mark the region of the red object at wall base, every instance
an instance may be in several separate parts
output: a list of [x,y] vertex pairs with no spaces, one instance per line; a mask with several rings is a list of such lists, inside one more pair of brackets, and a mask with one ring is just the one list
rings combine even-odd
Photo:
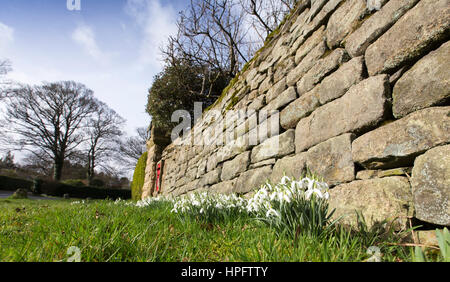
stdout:
[[160,181],[161,167],[161,163],[158,163],[157,168],[157,173],[156,186],[156,190],[158,193],[160,189],[159,185]]

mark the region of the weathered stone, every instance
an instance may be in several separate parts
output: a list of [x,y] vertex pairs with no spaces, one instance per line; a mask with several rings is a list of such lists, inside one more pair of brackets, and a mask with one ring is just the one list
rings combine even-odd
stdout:
[[273,63],[275,63],[279,61],[279,60],[283,60],[289,53],[289,48],[288,46],[284,46],[282,41],[280,40],[272,49]]
[[144,183],[142,188],[142,192],[141,199],[144,199],[150,197],[154,191],[155,182],[156,178],[156,167],[155,156],[157,155],[158,147],[153,141],[149,141],[148,143],[147,141],[147,149],[148,155],[146,163],[145,174]]
[[402,67],[394,73],[395,74],[390,75],[390,81],[391,85],[395,85],[396,83],[401,77],[408,69],[408,67],[406,66],[404,66]]
[[286,79],[284,78],[277,83],[271,88],[269,90],[266,95],[266,100],[268,104],[270,102],[279,96],[287,87],[286,83]]
[[355,30],[363,17],[367,12],[367,4],[365,0],[348,0],[336,10],[330,18],[328,22],[327,29],[327,44],[330,49],[332,49],[339,46],[342,40],[349,34]]
[[285,79],[288,74],[292,70],[294,69],[296,65],[295,62],[294,58],[289,57],[280,62],[279,62],[274,66],[273,71],[274,69],[273,76],[273,82],[278,82],[283,79]]
[[289,32],[292,33],[299,28],[299,26],[303,25],[306,22],[308,13],[309,13],[309,9],[308,6],[310,5],[309,1],[302,1],[304,2],[299,5],[301,5],[296,12],[297,13],[299,14],[296,19],[292,26],[290,27]]
[[345,47],[350,56],[355,57],[363,55],[370,44],[372,43],[387,30],[401,17],[420,0],[398,0],[396,1],[390,1],[378,12],[374,14],[363,23],[359,29],[354,32],[345,40],[346,42]]
[[297,20],[303,21],[303,23],[299,25],[296,25],[290,35],[291,41],[290,45],[291,55],[293,56],[295,55],[295,51],[299,49],[300,46],[305,43],[305,40],[309,37],[304,35],[303,34],[303,28],[305,25],[307,18],[306,20],[306,15],[309,11],[309,9],[306,9],[303,14],[299,16]]
[[270,111],[274,111],[279,109],[293,101],[297,98],[297,94],[295,88],[296,87],[290,87],[284,91],[277,97],[272,101],[265,107],[264,106],[263,110]]
[[322,40],[304,57],[301,61],[287,76],[286,82],[288,86],[292,86],[296,85],[299,81],[317,62],[325,53],[327,49],[324,41]]
[[396,176],[407,176],[411,175],[412,168],[408,167],[403,167],[405,168],[398,168],[386,170],[367,170],[359,171],[356,176],[357,181],[358,180],[365,180],[375,178],[380,178]]
[[329,74],[335,70],[349,58],[344,49],[336,49],[327,56],[319,60],[301,79],[297,84],[297,93],[300,95],[309,91],[325,77]]
[[261,111],[259,113],[259,125],[255,128],[249,131],[249,143],[252,145],[257,145],[263,142],[269,138],[279,135],[280,130],[279,125],[279,113],[274,113],[268,117],[263,114],[265,112]]
[[197,178],[199,178],[205,174],[206,173],[207,159],[204,159],[200,160],[197,172]]
[[429,150],[423,155],[416,158],[413,170],[411,182],[414,196],[414,201],[416,209],[416,217],[421,220],[435,224],[450,226],[450,145],[446,145]]
[[265,95],[261,95],[254,99],[248,107],[248,110],[253,110],[257,111],[261,109],[265,104]]
[[306,158],[306,164],[309,171],[323,178],[326,183],[332,186],[351,181],[355,179],[355,167],[352,158],[351,141],[352,143],[352,134],[344,134],[321,143],[308,150]]
[[413,8],[406,13],[403,17],[398,20],[396,24],[371,45],[367,49],[365,57],[369,75],[388,72],[423,55],[428,50],[429,46],[447,39],[450,27],[450,6],[448,0],[422,0]]
[[401,77],[395,85],[393,93],[393,112],[395,117],[400,118],[412,112],[442,103],[450,99],[450,66],[449,62],[450,54],[450,41],[441,46],[438,50],[432,52],[423,58]]
[[330,210],[337,209],[333,217],[337,218],[342,216],[341,222],[345,224],[356,225],[357,222],[356,211],[361,213],[369,228],[375,224],[387,220],[394,220],[396,227],[399,229],[406,226],[408,216],[412,216],[414,211],[413,200],[410,185],[406,177],[389,177],[389,178],[362,180],[340,185],[330,190],[330,198],[329,202]]
[[238,176],[238,174],[247,170],[249,164],[250,158],[250,151],[247,151],[237,156],[232,160],[224,163],[221,176],[221,180],[224,181],[230,180]]
[[357,133],[363,130],[377,126],[384,118],[386,114],[387,97],[390,91],[389,81],[387,75],[379,75],[381,76],[372,77],[365,80],[356,85],[352,86],[344,96],[329,103],[317,109],[308,117],[301,120],[298,124],[296,130],[296,152],[299,153],[333,137],[346,133]]
[[280,121],[281,125],[284,129],[288,129],[295,128],[299,121],[303,118],[307,116],[320,106],[319,100],[316,93],[316,87],[314,89],[307,93],[303,95],[299,98],[290,104],[284,109],[280,113]]
[[237,180],[236,184],[232,192],[241,194],[250,192],[257,189],[268,180],[271,174],[272,170],[272,166],[268,166],[259,168],[242,173]]
[[269,68],[270,68],[274,65],[275,61],[271,58],[270,60],[266,60],[261,63],[258,68],[258,72],[263,73],[267,72]]
[[238,138],[249,132],[249,131],[257,126],[257,113],[254,111],[252,110],[247,112],[249,116],[243,123],[236,127],[235,133],[237,138]]
[[250,91],[257,89],[258,89],[262,82],[266,79],[267,75],[268,74],[257,74],[250,82]]
[[315,90],[319,99],[321,105],[323,105],[335,99],[340,97],[345,94],[352,85],[358,83],[364,79],[364,59],[362,56],[353,59],[346,63],[341,66],[340,68],[330,75],[324,78],[322,82],[317,86]]
[[250,70],[249,70],[245,79],[246,79],[247,84],[251,84],[258,73],[258,69],[254,68]]
[[191,191],[193,191],[199,188],[200,187],[199,185],[200,181],[201,180],[197,179],[190,182],[189,182],[181,188],[179,189],[180,193],[179,191],[180,194],[185,194]]
[[379,178],[395,176],[406,176],[411,174],[411,169],[409,168],[394,168],[396,169],[383,170],[379,171],[377,175],[378,177]]
[[418,242],[414,242],[414,243],[418,243],[429,246],[439,246],[439,245],[436,234],[436,230],[416,230],[415,233],[416,233]]
[[[297,49],[295,57],[295,62],[297,65],[301,62],[303,58],[309,54],[311,50],[312,50],[322,42],[324,42],[325,26],[321,26],[317,31],[313,33],[311,37],[310,37]],[[297,82],[293,82],[295,83],[291,85],[293,85]]]
[[313,32],[320,26],[323,24],[326,24],[326,22],[329,17],[335,10],[340,4],[342,2],[346,0],[328,0],[327,2],[320,11],[313,19],[313,20],[302,26],[301,31],[301,35],[302,33],[303,37],[307,37]]
[[268,139],[261,144],[253,148],[251,156],[251,162],[256,163],[268,159],[275,157],[282,157],[292,153],[295,151],[295,145],[294,141],[295,135],[295,130],[288,130],[288,131],[280,135]]
[[206,171],[209,172],[213,170],[217,167],[218,161],[217,162],[217,157],[216,153],[215,153],[210,156],[209,157],[207,163],[207,167]]
[[264,81],[261,84],[258,90],[260,94],[265,94],[273,85],[272,77],[269,74]]
[[196,179],[197,173],[197,167],[191,167],[193,168],[189,168],[186,173],[185,178],[186,178],[188,182],[193,180]]
[[212,185],[217,183],[220,181],[221,169],[222,168],[218,168],[214,170],[210,172],[209,172],[202,177],[199,183],[199,187],[200,186]]
[[232,129],[236,126],[236,121],[238,120],[239,116],[239,111],[228,111],[225,116],[224,122],[224,126],[225,130]]
[[10,197],[12,199],[28,199],[28,190],[26,189],[20,188],[16,190]]
[[291,177],[295,179],[299,179],[306,174],[306,153],[303,153],[292,156],[288,156],[278,160],[275,165],[272,173],[270,178],[273,183],[278,183],[284,175]]
[[237,179],[234,179],[234,180],[222,182],[214,185],[210,187],[209,191],[213,193],[222,194],[232,194],[235,186],[236,184]]
[[275,165],[276,161],[276,159],[274,158],[266,160],[253,164],[252,163],[249,167],[249,169],[253,169],[269,165]]
[[311,7],[309,12],[308,17],[310,21],[316,16],[328,1],[329,0],[311,0]]
[[[259,94],[258,90],[252,90],[254,91],[250,91],[250,94],[249,92],[248,97],[249,101],[252,101],[258,97],[259,95]],[[252,102],[248,103],[250,104]]]
[[250,148],[249,142],[247,134],[238,138],[219,148],[217,152],[217,162],[220,163],[224,161],[228,160],[246,151]]
[[434,107],[415,112],[404,118],[381,127],[369,132],[358,138],[353,142],[352,147],[353,160],[370,169],[385,168],[391,168],[401,166],[412,166],[413,159],[418,155],[434,147],[450,142],[450,107]]
[[356,179],[359,180],[366,180],[374,178],[376,178],[378,174],[378,170],[362,170],[364,171],[359,171],[356,176]]

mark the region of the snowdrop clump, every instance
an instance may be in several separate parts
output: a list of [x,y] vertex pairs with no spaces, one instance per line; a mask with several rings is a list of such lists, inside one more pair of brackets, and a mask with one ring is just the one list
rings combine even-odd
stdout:
[[164,197],[150,198],[138,202],[135,206],[144,207],[164,201],[173,204],[172,213],[178,214],[181,218],[190,217],[210,223],[222,220],[235,220],[238,215],[250,216],[266,223],[283,233],[287,229],[289,234],[296,234],[298,229],[315,234],[327,226],[333,212],[328,214],[329,187],[326,183],[320,181],[313,177],[306,177],[298,181],[284,176],[278,184],[266,183],[248,200],[234,194],[229,195],[213,194],[207,192],[191,194],[177,199],[169,199]]
[[284,176],[278,184],[274,185],[268,182],[262,186],[257,192],[249,201],[247,207],[247,212],[252,213],[261,214],[261,210],[265,213],[265,217],[269,218],[272,217],[280,217],[282,214],[273,207],[275,206],[279,207],[281,205],[290,203],[299,197],[303,197],[307,200],[311,200],[312,197],[316,197],[320,199],[329,200],[328,186],[325,182],[321,182],[313,178],[306,177],[298,181],[296,181],[286,176]]
[[163,196],[159,196],[157,197],[149,197],[140,201],[139,200],[136,204],[137,207],[141,207],[142,208],[150,206],[156,203],[169,202],[173,203],[173,200],[165,197]]
[[247,207],[247,211],[264,223],[276,229],[279,234],[284,233],[296,239],[299,231],[313,235],[317,235],[323,232],[330,224],[331,217],[334,212],[328,213],[328,200],[330,196],[328,190],[329,188],[327,184],[318,180],[313,177],[306,177],[298,181],[292,179],[286,176],[284,176],[279,183],[274,185],[269,182],[263,185],[249,201]]
[[87,201],[83,200],[79,201],[74,201],[69,204],[73,205],[78,205],[87,204]]
[[130,201],[124,200],[120,198],[119,198],[109,204],[114,205],[130,206],[134,205],[134,203]]
[[205,220],[209,222],[217,220],[230,219],[234,216],[246,212],[247,201],[244,199],[234,194],[230,195],[216,194],[212,194],[206,192],[202,193],[198,193],[189,195],[174,202],[174,206],[171,212],[181,215],[190,215]]

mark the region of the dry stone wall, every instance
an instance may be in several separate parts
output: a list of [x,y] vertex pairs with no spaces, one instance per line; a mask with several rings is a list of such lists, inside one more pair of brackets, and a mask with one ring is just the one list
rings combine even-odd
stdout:
[[[178,139],[164,149],[160,158],[164,163],[161,187],[161,194],[177,196],[200,191],[249,194],[267,180],[279,181],[284,174],[299,178],[307,169],[321,176],[331,185],[331,206],[337,209],[336,215],[350,215],[345,219],[354,223],[354,210],[360,210],[369,224],[379,220],[397,218],[398,223],[403,224],[412,216],[433,224],[450,226],[450,41],[450,0],[301,0],[285,22],[227,89],[225,93],[191,130],[189,135]],[[151,167],[157,160],[149,157],[148,180],[155,169]],[[147,182],[143,194],[148,195],[152,184]]]

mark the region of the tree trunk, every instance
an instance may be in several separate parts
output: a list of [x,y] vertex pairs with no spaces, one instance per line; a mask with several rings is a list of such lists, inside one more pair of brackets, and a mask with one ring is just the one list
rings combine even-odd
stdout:
[[53,168],[54,170],[53,179],[56,181],[60,181],[62,177],[63,163],[65,162],[61,159],[56,159],[58,160],[55,160]]
[[93,156],[89,156],[88,158],[88,162],[87,177],[89,185],[91,185],[94,177],[95,172],[94,167],[95,169],[95,158]]

